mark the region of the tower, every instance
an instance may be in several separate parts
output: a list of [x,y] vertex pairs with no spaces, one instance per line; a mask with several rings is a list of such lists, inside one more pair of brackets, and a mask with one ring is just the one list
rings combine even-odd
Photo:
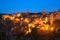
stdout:
[[46,10],[43,10],[42,13],[44,16],[46,14]]

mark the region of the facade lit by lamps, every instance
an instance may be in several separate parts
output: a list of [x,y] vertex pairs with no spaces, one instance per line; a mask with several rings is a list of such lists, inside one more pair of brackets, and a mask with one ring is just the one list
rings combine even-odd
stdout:
[[[46,14],[44,14],[45,12],[43,12],[43,14],[41,15],[39,14],[39,18],[37,14],[29,15],[29,14],[15,14],[11,16],[11,15],[4,15],[2,16],[4,20],[4,22],[7,18],[9,18],[9,20],[11,20],[15,27],[15,25],[18,25],[17,23],[20,23],[18,27],[20,28],[21,26],[23,29],[22,29],[23,32],[25,30],[25,34],[27,35],[27,34],[31,33],[32,29],[36,27],[37,29],[39,29],[39,32],[41,33],[40,31],[44,32],[44,33],[50,33],[54,31],[58,31],[58,28],[55,28],[55,26],[50,26],[53,25],[53,22],[55,19],[59,18],[59,16],[57,16],[54,18],[54,14],[52,13],[52,14],[49,14],[49,15],[48,14],[46,15]],[[25,27],[28,27],[25,29]],[[59,15],[59,14],[56,14]],[[40,16],[42,16],[40,17]],[[27,25],[25,26],[25,25]],[[47,15],[48,15],[48,16]],[[32,17],[33,16],[33,17]],[[16,26],[17,27],[17,26]],[[14,29],[15,30],[15,29]]]

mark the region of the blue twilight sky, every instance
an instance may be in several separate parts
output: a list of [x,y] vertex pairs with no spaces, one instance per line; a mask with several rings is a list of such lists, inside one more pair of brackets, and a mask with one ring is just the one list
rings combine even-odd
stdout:
[[10,13],[23,12],[29,11],[30,12],[40,12],[45,9],[47,12],[54,11],[55,11],[59,9],[60,9],[60,0],[0,0],[0,13]]

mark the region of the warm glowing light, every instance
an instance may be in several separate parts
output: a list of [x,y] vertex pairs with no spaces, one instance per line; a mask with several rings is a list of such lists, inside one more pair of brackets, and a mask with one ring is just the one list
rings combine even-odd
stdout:
[[17,17],[20,17],[21,15],[21,13],[17,14]]
[[45,19],[46,23],[48,20],[47,16]]
[[9,18],[9,15],[3,15],[4,20],[7,18]]
[[14,19],[17,21],[19,21],[19,19],[17,18]]
[[[44,33],[53,32],[55,28],[56,27],[49,27],[51,26],[47,23],[48,21],[48,17],[42,18],[37,18],[33,19],[32,23],[31,21],[30,23],[31,20],[31,18],[30,20],[27,16],[27,18],[23,18],[22,15],[23,14],[15,14],[11,16],[9,15],[3,15],[4,21],[7,17],[8,18],[14,22],[14,26],[15,25],[17,25],[15,23],[20,22],[20,25],[24,25],[22,24],[25,23],[27,24],[27,29],[29,30],[27,30],[23,28],[21,29],[24,33],[25,32],[26,35],[30,33],[31,33],[32,30],[35,26],[38,30],[39,28],[39,31],[46,32]],[[17,27],[13,28],[11,29],[13,30],[17,29],[15,28]],[[56,32],[58,29],[57,27]],[[36,27],[36,25],[37,25],[37,26]],[[19,27],[19,26],[18,25],[18,27]]]
[[45,28],[43,27],[41,27],[41,30],[45,30]]
[[45,25],[45,30],[48,31],[49,29],[49,25]]
[[41,27],[41,30],[46,31],[50,30],[49,29],[49,27],[45,26],[47,27]]
[[39,19],[37,17],[34,21],[34,25],[35,24],[39,23]]
[[10,17],[10,20],[14,20],[15,17]]
[[48,28],[50,27],[45,27],[46,30],[50,29]]
[[48,22],[48,18],[46,16],[44,23]]
[[35,26],[35,25],[31,23],[32,24],[28,24],[28,27],[30,27],[34,28]]
[[24,21],[27,23],[29,23],[29,19],[27,18],[26,17]]
[[23,18],[20,19],[23,20]]
[[14,20],[15,17],[14,16],[4,15],[3,16],[4,20],[7,18],[11,19],[9,20]]
[[53,31],[54,29],[54,27],[50,27],[52,28],[49,30]]
[[25,36],[26,35],[29,33],[31,33],[31,29],[29,27],[27,32],[26,30]]

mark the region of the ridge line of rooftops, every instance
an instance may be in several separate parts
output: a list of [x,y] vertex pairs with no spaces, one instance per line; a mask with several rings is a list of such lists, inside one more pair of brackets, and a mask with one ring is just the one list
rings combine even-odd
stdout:
[[40,14],[42,15],[43,13],[48,14],[59,12],[60,12],[60,10],[51,12],[47,12],[44,10],[41,12],[35,12],[37,13],[26,11],[27,12],[23,12],[11,13],[12,14],[6,13],[0,13],[0,15],[6,15],[10,14],[8,15],[15,14],[19,14],[17,13],[25,14],[26,14],[26,13],[31,15]]

